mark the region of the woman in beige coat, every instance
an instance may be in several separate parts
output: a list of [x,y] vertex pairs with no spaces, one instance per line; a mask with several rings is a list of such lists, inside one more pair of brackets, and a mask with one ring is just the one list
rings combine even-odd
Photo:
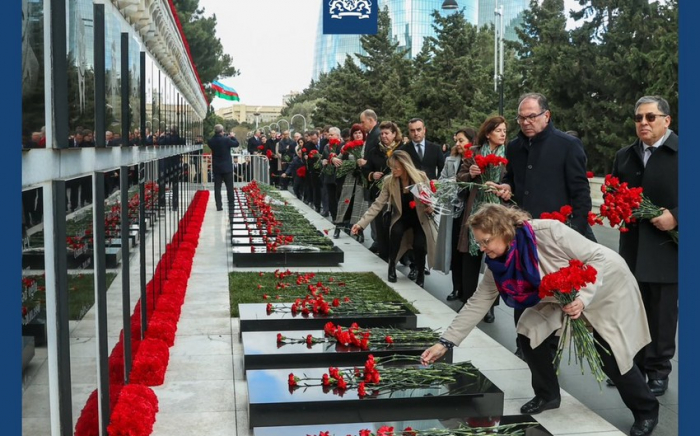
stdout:
[[425,260],[427,252],[428,266],[433,267],[437,235],[437,228],[432,207],[424,204],[416,198],[409,190],[409,186],[422,182],[428,184],[429,180],[424,172],[417,170],[413,163],[410,155],[406,151],[397,150],[388,158],[387,162],[392,174],[383,178],[382,189],[378,197],[358,222],[351,228],[352,234],[357,234],[367,227],[372,220],[376,218],[388,203],[389,207],[387,213],[391,213],[390,229],[388,281],[396,282],[396,261],[410,248],[414,249],[418,274],[415,283],[422,287],[424,283]]
[[[625,262],[616,252],[589,240],[559,221],[534,219],[521,210],[494,204],[484,206],[469,219],[468,223],[480,248],[486,256],[487,270],[476,291],[459,313],[438,343],[425,351],[422,356],[423,364],[431,363],[443,356],[446,350],[462,342],[483,317],[501,292],[505,303],[512,307],[527,306],[517,326],[517,331],[525,359],[532,373],[532,385],[536,396],[520,408],[523,414],[533,414],[560,407],[559,385],[550,349],[544,341],[552,334],[558,334],[563,325],[564,316],[583,317],[592,328],[596,339],[610,354],[598,347],[606,375],[615,383],[623,400],[634,416],[634,423],[629,434],[633,436],[650,435],[658,421],[659,404],[633,360],[635,354],[651,341],[644,309],[637,283]],[[595,268],[598,273],[596,282],[580,290],[574,302],[562,307],[553,296],[538,300],[539,281],[544,275],[558,271],[574,258]]]

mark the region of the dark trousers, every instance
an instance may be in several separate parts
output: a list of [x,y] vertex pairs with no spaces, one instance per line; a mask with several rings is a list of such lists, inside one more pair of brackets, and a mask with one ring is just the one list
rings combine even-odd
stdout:
[[296,197],[301,200],[304,196],[305,185],[304,180],[303,178],[298,177],[294,177],[293,180],[293,191]]
[[[596,347],[603,363],[603,371],[615,384],[625,405],[632,411],[635,420],[652,419],[658,417],[659,405],[658,400],[651,392],[639,368],[635,364],[626,374],[621,374],[609,344],[594,330],[594,337],[598,342]],[[518,335],[524,357],[530,369],[532,378],[532,385],[535,395],[548,401],[560,397],[559,385],[555,367],[552,362],[552,353],[546,341],[535,348],[531,348],[529,337]],[[555,333],[550,336],[556,338]],[[609,355],[605,350],[611,351]]]
[[[458,252],[461,259],[461,272],[457,272],[457,275],[461,275],[461,301],[466,302],[474,293],[478,285],[483,254],[482,252],[475,256],[468,253]],[[452,274],[455,275],[455,268],[452,269]],[[453,252],[453,261],[455,257]]]
[[380,216],[372,222],[376,223],[376,239],[374,240],[378,247],[377,253],[380,258],[386,261],[388,261],[390,253],[390,232],[389,228],[390,224],[387,224],[383,218],[383,214],[386,212],[387,208],[385,207],[382,211]]
[[318,175],[312,175],[310,179],[311,183],[311,195],[313,206],[318,213],[321,210],[322,194],[321,184]]
[[641,294],[645,309],[651,336],[651,342],[636,355],[635,361],[644,375],[651,379],[666,379],[672,370],[671,360],[674,356],[676,347],[675,339],[678,320],[678,284],[648,283],[639,283]]
[[334,181],[333,183],[326,183],[325,186],[327,206],[327,211],[329,212],[333,222],[335,222],[337,213],[338,205],[338,193],[336,185]]
[[413,240],[412,247],[413,249],[416,269],[420,272],[425,268],[425,262],[427,251],[427,244],[426,237],[423,230],[418,221],[411,223],[403,219],[399,219],[390,229],[390,261],[395,261],[404,235],[409,229],[413,229]]
[[221,194],[222,180],[226,187],[228,206],[230,208],[232,208],[234,203],[233,192],[234,192],[233,185],[233,173],[214,173],[214,193],[217,210],[222,209],[222,198]]

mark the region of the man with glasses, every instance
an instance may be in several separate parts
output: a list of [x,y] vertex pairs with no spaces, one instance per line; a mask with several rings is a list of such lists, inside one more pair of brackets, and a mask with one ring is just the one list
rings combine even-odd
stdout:
[[[509,142],[506,148],[507,167],[502,184],[496,186],[498,196],[507,201],[512,198],[519,207],[538,219],[543,212],[558,211],[563,205],[570,205],[573,210],[570,226],[589,239],[595,241],[595,237],[587,219],[592,206],[589,181],[586,175],[586,157],[581,140],[555,128],[551,120],[551,114],[545,96],[539,93],[527,93],[520,97],[516,121],[520,127],[520,131],[515,139]],[[514,318],[516,326],[523,310],[514,309]],[[552,337],[550,341],[553,350],[556,350],[556,338]],[[515,354],[521,356],[519,343]]]
[[671,121],[669,104],[664,98],[657,96],[645,96],[636,101],[634,119],[638,139],[632,144],[617,151],[611,174],[632,187],[643,187],[643,193],[654,205],[664,208],[662,215],[650,220],[644,219],[627,225],[628,232],[620,234],[619,252],[635,275],[639,285],[649,325],[652,341],[636,356],[635,361],[641,370],[648,378],[648,384],[654,394],[659,396],[664,394],[668,386],[668,377],[672,369],[671,360],[674,356],[676,348],[675,341],[678,317],[678,246],[669,236],[667,231],[678,228],[678,136],[669,128]]

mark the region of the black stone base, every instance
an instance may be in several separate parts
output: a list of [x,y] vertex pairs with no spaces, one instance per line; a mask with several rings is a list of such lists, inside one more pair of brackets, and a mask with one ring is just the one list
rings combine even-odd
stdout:
[[380,422],[361,422],[341,424],[311,425],[267,427],[254,427],[253,432],[254,436],[298,436],[317,435],[321,431],[327,431],[332,435],[345,435],[358,436],[360,430],[369,429],[375,436],[379,428],[386,425],[393,426],[398,435],[407,427],[417,430],[444,429],[455,429],[462,425],[468,425],[473,428],[486,427],[497,425],[518,424],[538,424],[534,427],[523,426],[523,436],[553,436],[530,415],[510,415],[481,418],[470,418],[466,417],[450,419],[405,420],[391,422],[387,420]]
[[[26,251],[22,253],[22,268],[37,269],[41,270],[45,268],[44,258],[45,254],[43,250]],[[72,253],[66,253],[66,264],[68,269],[77,269],[89,267],[90,266],[85,263],[91,260],[92,255],[91,251],[86,250],[85,252],[77,256]]]
[[[301,330],[297,331],[279,331],[245,332],[241,335],[244,354],[244,370],[262,369],[299,368],[318,367],[321,362],[326,366],[363,366],[369,354],[379,357],[397,354],[415,356],[420,356],[432,343],[427,343],[423,345],[408,345],[394,344],[390,346],[375,346],[366,351],[358,347],[339,346],[334,343],[319,343],[308,345],[304,343],[284,344],[277,344],[277,332],[290,339],[302,339],[310,334],[317,339],[325,336],[323,330]],[[453,355],[451,349],[444,356],[443,361],[452,363]]]
[[290,313],[275,313],[267,314],[266,310],[267,304],[249,303],[251,304],[239,304],[240,329],[241,333],[252,331],[269,331],[300,330],[322,329],[328,321],[347,328],[355,322],[361,327],[384,327],[417,328],[417,315],[404,306],[404,312],[389,314],[371,314],[351,315],[351,314],[304,316],[300,314],[294,315]]
[[[314,424],[318,430],[320,425],[353,422],[382,422],[403,420],[442,419],[476,416],[503,416],[504,393],[475,368],[476,376],[459,376],[456,383],[436,388],[401,390],[372,397],[359,398],[356,389],[347,389],[342,396],[331,391],[324,393],[322,386],[301,387],[290,392],[287,382],[290,370],[286,369],[246,371],[249,396],[249,418],[250,428]],[[328,372],[327,368],[307,368],[298,372],[306,377],[319,379]]]
[[236,246],[233,250],[232,258],[234,264],[239,267],[273,267],[277,266],[288,267],[335,266],[344,262],[344,253],[339,247],[334,247],[330,250],[315,252],[274,252],[268,253],[265,246],[254,246],[256,252],[252,252],[250,246]]

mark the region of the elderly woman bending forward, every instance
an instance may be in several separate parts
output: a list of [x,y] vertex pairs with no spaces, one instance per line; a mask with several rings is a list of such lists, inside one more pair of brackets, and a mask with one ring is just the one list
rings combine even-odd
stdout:
[[425,173],[416,169],[409,154],[404,151],[397,150],[388,158],[387,163],[392,173],[383,179],[382,189],[378,197],[358,222],[351,229],[352,233],[356,234],[363,230],[383,210],[385,205],[389,204],[387,213],[390,213],[388,282],[397,282],[396,269],[396,259],[400,258],[410,247],[414,250],[418,274],[415,283],[422,287],[424,283],[425,260],[427,252],[428,264],[432,266],[435,253],[437,234],[437,226],[433,216],[433,209],[420,201],[410,192],[409,187],[417,183],[430,183]]
[[[559,221],[534,219],[521,210],[489,203],[468,219],[468,223],[481,250],[486,256],[487,270],[476,291],[457,315],[439,342],[422,353],[423,364],[429,364],[442,357],[448,349],[461,343],[484,316],[500,293],[505,303],[512,307],[526,308],[516,328],[524,356],[532,375],[531,381],[535,397],[521,407],[522,414],[536,414],[545,410],[558,408],[561,400],[559,386],[551,350],[544,340],[551,335],[557,335],[563,325],[564,317],[585,318],[592,328],[605,373],[616,385],[623,401],[632,412],[634,419],[630,432],[631,436],[645,436],[651,434],[658,421],[659,404],[633,360],[635,354],[651,341],[638,285],[625,262],[616,252],[589,240]],[[580,290],[579,295],[572,303],[562,307],[553,296],[540,300],[537,295],[541,277],[565,267],[573,258],[592,266],[598,271],[597,282]]]

